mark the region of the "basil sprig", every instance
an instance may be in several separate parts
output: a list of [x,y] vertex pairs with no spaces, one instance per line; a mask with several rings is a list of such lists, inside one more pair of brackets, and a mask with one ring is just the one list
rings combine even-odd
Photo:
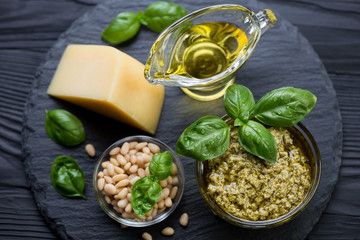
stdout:
[[49,137],[55,142],[62,145],[67,146],[74,146],[79,144],[85,141],[86,136],[85,135],[85,131],[82,123],[76,116],[69,112],[65,110],[59,109],[55,109],[57,110],[46,111],[45,129]]
[[[243,85],[234,84],[226,90],[224,97],[224,106],[226,111],[230,118],[234,120],[234,126],[238,128],[239,142],[246,151],[264,160],[272,163],[276,162],[277,153],[276,142],[273,136],[261,123],[270,126],[278,126],[287,127],[295,125],[300,121],[312,110],[316,103],[316,96],[306,90],[290,87],[279,88],[268,93],[256,103],[250,90]],[[200,118],[183,131],[176,144],[176,152],[180,155],[192,158],[198,161],[208,160],[222,155],[227,149],[230,143],[230,127],[222,119],[212,116]],[[255,118],[262,123],[251,120]]]
[[159,33],[162,31],[172,23],[182,17],[187,13],[186,9],[176,3],[164,1],[159,1],[149,5],[146,9],[144,13],[140,10],[137,14],[130,12],[125,12],[119,13],[106,29],[102,32],[102,37],[104,40],[113,44],[119,44],[124,42],[134,37],[138,32],[142,23],[146,27],[155,32]]
[[162,188],[158,182],[167,178],[171,174],[173,161],[171,153],[168,151],[163,151],[165,152],[154,155],[151,162],[149,166],[150,176],[143,177],[136,181],[131,190],[131,199],[132,207],[135,213],[138,217],[142,217],[152,209],[160,197],[162,192]]
[[52,184],[56,191],[62,195],[68,197],[79,197],[86,198],[83,192],[85,185],[85,179],[84,174],[78,163],[72,158],[68,156],[58,156],[54,161],[51,168],[51,173],[50,175]]

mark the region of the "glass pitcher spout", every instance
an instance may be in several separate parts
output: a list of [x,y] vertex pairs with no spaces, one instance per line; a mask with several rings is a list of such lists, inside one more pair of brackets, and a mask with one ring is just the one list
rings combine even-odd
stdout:
[[256,12],[256,17],[258,18],[260,27],[261,29],[261,35],[265,34],[265,33],[273,27],[274,27],[277,21],[277,19],[274,14],[270,9],[265,9],[261,11],[260,10],[257,14]]

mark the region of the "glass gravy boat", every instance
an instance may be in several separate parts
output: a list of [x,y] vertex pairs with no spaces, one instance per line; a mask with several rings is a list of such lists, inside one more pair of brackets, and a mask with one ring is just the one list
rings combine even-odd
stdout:
[[240,5],[230,4],[219,4],[200,9],[189,14],[178,20],[163,31],[159,36],[151,48],[148,59],[145,66],[145,78],[149,83],[170,86],[179,86],[186,94],[195,99],[203,101],[208,101],[216,99],[223,96],[227,87],[234,83],[235,78],[234,74],[246,61],[249,58],[262,35],[275,25],[276,21],[276,17],[271,10],[265,9],[255,14],[249,9]]

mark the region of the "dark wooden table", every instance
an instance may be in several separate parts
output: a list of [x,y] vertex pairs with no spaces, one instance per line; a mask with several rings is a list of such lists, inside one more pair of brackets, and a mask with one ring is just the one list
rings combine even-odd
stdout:
[[[0,239],[55,239],[55,236],[45,222],[35,203],[24,173],[23,158],[21,147],[21,135],[24,105],[27,99],[37,68],[43,60],[47,52],[62,32],[66,30],[73,21],[102,1],[98,0],[59,0],[55,1],[37,0],[0,0]],[[360,34],[360,2],[356,0],[300,0],[296,1],[272,0],[265,2],[269,7],[277,11],[286,19],[299,28],[300,32],[307,38],[323,62],[332,81],[336,91],[342,117],[343,127],[343,146],[342,163],[339,175],[339,179],[329,203],[318,223],[308,237],[310,239],[360,239],[360,129],[359,125],[360,119]]]

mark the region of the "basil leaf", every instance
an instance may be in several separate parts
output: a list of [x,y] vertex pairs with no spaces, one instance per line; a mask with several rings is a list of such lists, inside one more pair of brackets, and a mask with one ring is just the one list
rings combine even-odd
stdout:
[[276,142],[272,134],[260,123],[250,120],[248,123],[239,128],[239,141],[245,150],[250,153],[257,156],[262,159],[269,162],[274,163],[276,162],[277,155],[277,151]]
[[224,96],[224,106],[227,113],[230,117],[230,118],[235,119],[234,120],[238,118],[244,122],[247,122],[255,106],[255,101],[253,95],[250,90],[246,87],[241,85],[235,84],[234,84],[227,88],[227,89]]
[[292,126],[296,124],[300,121],[312,110],[316,103],[316,96],[309,91],[297,88],[289,87],[283,87],[285,88],[276,89],[268,93],[261,98],[256,105],[252,115],[261,122],[268,125],[273,126],[278,126],[287,127]]
[[104,30],[102,34],[102,38],[107,41],[114,44],[118,44],[126,41],[134,37],[138,32],[140,28],[141,24],[139,18],[140,18],[140,14],[135,14],[131,12],[123,12],[119,14],[115,17],[115,18],[105,30]]
[[162,32],[164,29],[177,20],[186,15],[187,12],[186,9],[176,3],[164,1],[159,1],[149,5],[143,14],[140,20],[142,24],[149,28],[151,30],[158,33]]
[[143,216],[151,210],[161,195],[162,191],[162,188],[154,176],[146,176],[136,181],[131,190],[131,199],[132,207],[135,213],[138,217],[142,217]]
[[157,154],[152,157],[152,161],[150,162],[149,169],[151,175],[156,177],[159,180],[163,180],[167,178],[171,173],[172,169],[172,165],[173,161],[171,153],[169,151],[165,151],[165,152]]
[[65,110],[57,109],[58,110],[46,111],[45,129],[48,135],[54,142],[67,146],[74,146],[79,144],[85,141],[85,131],[83,125],[79,119],[75,116],[69,112]]
[[58,156],[54,161],[51,168],[51,173],[50,175],[52,184],[56,191],[62,195],[68,197],[81,197],[86,199],[83,192],[85,185],[85,179],[84,174],[78,163],[72,158],[67,156]]
[[187,128],[184,131],[179,138],[176,145],[176,152],[180,155],[192,158],[196,160],[201,161],[212,159],[221,155],[226,151],[230,143],[230,128],[221,118],[214,116],[207,116],[199,119]]

